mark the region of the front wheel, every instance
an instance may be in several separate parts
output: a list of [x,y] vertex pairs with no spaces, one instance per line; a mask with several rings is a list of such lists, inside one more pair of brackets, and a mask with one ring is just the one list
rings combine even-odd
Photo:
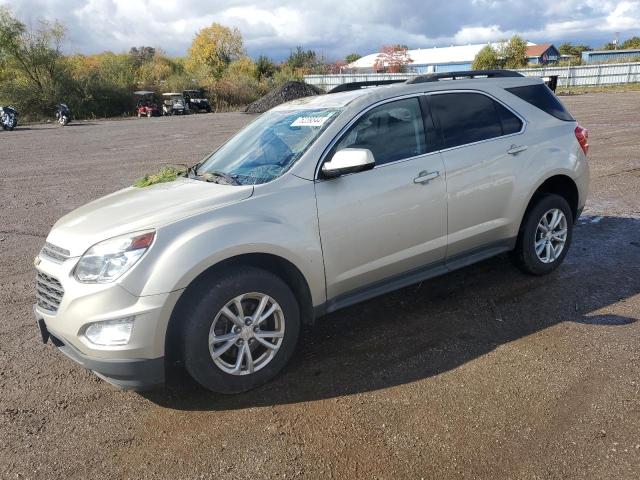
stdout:
[[568,203],[563,197],[553,194],[544,194],[529,210],[524,219],[513,254],[513,258],[516,264],[523,272],[534,275],[542,275],[547,274],[556,269],[563,261],[571,244],[573,225],[573,215]]
[[291,358],[298,340],[300,325],[300,311],[295,296],[285,282],[272,273],[253,267],[230,269],[207,284],[201,284],[187,294],[191,296],[184,304],[190,306],[183,311],[185,323],[182,346],[185,366],[190,375],[200,384],[211,391],[227,394],[244,392],[262,385],[275,377]]

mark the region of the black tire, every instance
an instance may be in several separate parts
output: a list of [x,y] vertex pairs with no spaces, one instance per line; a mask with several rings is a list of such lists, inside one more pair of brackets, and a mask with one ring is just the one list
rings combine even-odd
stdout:
[[[563,197],[553,194],[545,194],[540,196],[534,204],[528,210],[522,222],[515,248],[512,254],[512,258],[517,267],[525,273],[538,276],[549,274],[562,263],[571,245],[573,228],[573,213],[568,203]],[[567,235],[563,248],[558,257],[548,263],[543,262],[538,256],[535,249],[536,235],[538,225],[544,215],[552,209],[558,209],[565,215]]]
[[[288,362],[296,347],[300,329],[300,311],[296,298],[286,283],[277,276],[267,271],[252,267],[239,267],[229,269],[213,278],[209,277],[187,293],[188,297],[181,304],[185,306],[180,313],[184,326],[182,334],[182,349],[185,368],[192,377],[205,388],[217,393],[232,394],[243,392],[256,388],[274,378]],[[252,292],[256,292],[268,295],[278,303],[283,313],[285,329],[281,345],[271,360],[260,369],[251,374],[235,375],[224,371],[213,361],[209,348],[208,340],[211,327],[215,318],[225,305],[237,296]]]

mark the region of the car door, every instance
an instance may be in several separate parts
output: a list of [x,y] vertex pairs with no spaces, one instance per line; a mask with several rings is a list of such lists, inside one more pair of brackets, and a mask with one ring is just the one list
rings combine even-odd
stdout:
[[357,292],[367,286],[377,286],[379,293],[385,290],[385,282],[389,282],[401,275],[428,265],[443,263],[446,250],[446,188],[443,162],[430,137],[436,135],[432,122],[425,134],[425,120],[431,122],[430,117],[423,118],[420,98],[411,97],[386,102],[363,113],[356,121],[337,141],[324,160],[329,161],[334,153],[343,148],[366,148],[372,151],[376,163],[373,169],[329,179],[319,178],[315,184],[319,225],[325,266],[328,299]]
[[464,253],[486,247],[490,248],[508,240],[512,235],[514,219],[508,214],[513,197],[515,180],[522,158],[527,156],[527,147],[523,139],[524,121],[512,111],[490,96],[480,92],[461,91],[430,94],[427,98],[434,119],[442,135],[443,149],[441,153],[447,176],[448,234],[447,258],[450,260]]

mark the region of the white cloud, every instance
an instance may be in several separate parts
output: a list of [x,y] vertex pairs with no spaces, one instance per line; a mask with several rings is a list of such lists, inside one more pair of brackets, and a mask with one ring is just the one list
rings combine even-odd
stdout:
[[88,53],[105,50],[126,51],[132,46],[148,45],[159,47],[172,54],[184,54],[197,30],[215,21],[240,28],[250,55],[263,53],[280,58],[298,45],[314,49],[330,58],[338,58],[355,51],[364,54],[377,51],[382,44],[405,43],[414,48],[495,41],[517,33],[534,42],[560,42],[566,40],[585,42],[598,46],[613,38],[613,32],[621,32],[621,38],[640,34],[640,0],[527,0],[447,0],[397,0],[390,2],[379,0],[324,0],[320,1],[280,0],[116,0],[0,0],[0,4],[8,4],[19,18],[30,24],[40,17],[62,20],[68,28],[67,50]]

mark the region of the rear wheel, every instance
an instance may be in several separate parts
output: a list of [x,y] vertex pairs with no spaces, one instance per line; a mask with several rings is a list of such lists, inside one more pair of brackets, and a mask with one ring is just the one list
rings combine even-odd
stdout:
[[258,387],[271,379],[286,365],[296,346],[300,328],[300,316],[298,304],[290,288],[278,277],[261,269],[246,267],[230,270],[207,285],[201,285],[190,292],[184,313],[186,323],[183,335],[183,355],[186,369],[195,380],[211,391],[228,394],[242,392]]
[[572,240],[573,214],[567,202],[563,197],[553,194],[544,194],[528,211],[522,225],[513,255],[515,263],[523,272],[534,275],[541,275],[548,274],[560,265],[566,256]]

